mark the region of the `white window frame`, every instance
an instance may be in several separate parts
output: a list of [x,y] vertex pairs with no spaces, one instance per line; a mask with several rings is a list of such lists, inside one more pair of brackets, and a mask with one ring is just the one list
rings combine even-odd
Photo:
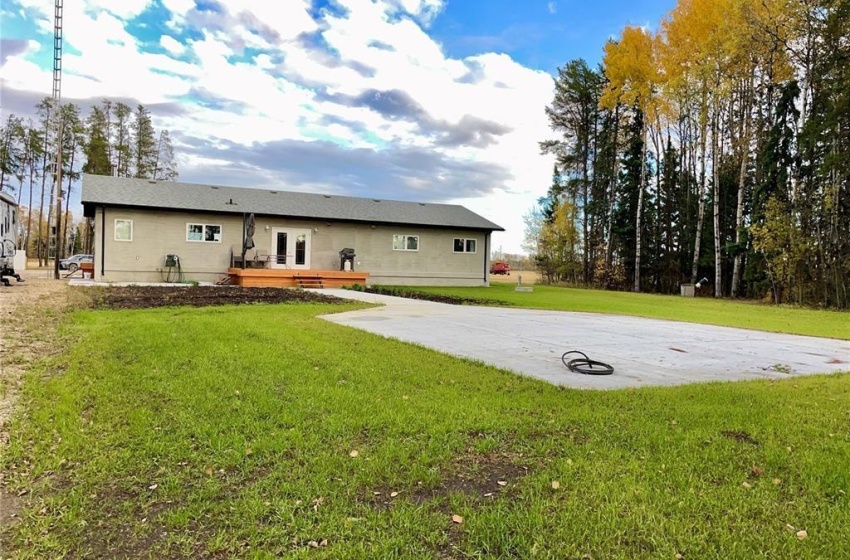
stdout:
[[[127,219],[122,219],[118,218],[114,220],[114,229],[113,233],[114,241],[119,242],[132,242],[134,235],[134,225],[133,220]],[[118,231],[118,226],[119,222],[121,222],[129,224],[129,239],[119,238]]]
[[[420,245],[420,236],[411,234],[393,234],[393,251],[412,252],[418,252]],[[416,239],[416,249],[408,249],[408,241],[411,237]],[[396,248],[396,241],[398,238],[402,238],[402,242],[403,248]]]
[[[477,253],[477,239],[473,238],[454,238],[452,244],[453,252],[457,254],[473,254]],[[459,251],[455,249],[455,245],[458,240],[463,241],[463,250]],[[474,250],[469,251],[469,244],[471,241],[474,245]]]
[[[196,222],[186,222],[186,241],[193,243],[222,243],[222,235],[223,229],[220,224],[212,224]],[[201,239],[190,239],[190,226],[201,226]],[[207,235],[207,229],[213,227],[218,227],[218,239],[208,240],[206,239]]]

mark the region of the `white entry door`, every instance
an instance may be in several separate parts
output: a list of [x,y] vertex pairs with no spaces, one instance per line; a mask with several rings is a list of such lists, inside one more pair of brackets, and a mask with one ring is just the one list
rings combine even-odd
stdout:
[[307,229],[272,228],[272,241],[271,254],[277,257],[271,262],[271,268],[310,269],[311,231]]

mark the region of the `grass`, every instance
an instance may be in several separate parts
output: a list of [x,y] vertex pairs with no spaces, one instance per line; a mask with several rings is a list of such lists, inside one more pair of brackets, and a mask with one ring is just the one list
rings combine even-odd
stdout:
[[429,293],[468,298],[481,298],[500,301],[520,307],[538,309],[617,314],[735,327],[767,331],[850,340],[850,313],[788,306],[780,306],[706,298],[687,298],[672,296],[569,288],[540,285],[533,285],[534,292],[516,292],[514,284],[493,284],[489,287],[451,288],[411,288]]
[[785,380],[602,392],[566,390],[485,366],[325,322],[315,315],[341,310],[335,305],[257,305],[221,308],[78,312],[63,326],[62,335],[78,342],[63,355],[49,359],[28,377],[23,394],[24,413],[11,426],[12,440],[1,463],[11,495],[26,491],[27,506],[18,523],[0,535],[15,557],[216,558],[591,558],[847,558],[850,523],[850,375],[818,376]]

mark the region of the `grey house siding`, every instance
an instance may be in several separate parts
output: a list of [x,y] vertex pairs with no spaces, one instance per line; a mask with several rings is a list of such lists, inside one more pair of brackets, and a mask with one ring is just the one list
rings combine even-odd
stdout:
[[[410,225],[364,224],[327,220],[290,219],[262,215],[256,217],[255,247],[258,252],[274,254],[272,234],[274,228],[307,229],[311,234],[310,268],[317,270],[339,270],[339,250],[350,246],[356,250],[355,269],[369,272],[371,284],[481,286],[489,283],[489,231]],[[120,282],[163,282],[166,255],[175,254],[179,256],[185,281],[215,282],[225,276],[230,263],[231,250],[240,253],[242,241],[242,215],[233,214],[203,213],[99,206],[95,208],[95,280]],[[186,241],[186,229],[189,222],[221,226],[221,241],[217,243]],[[397,251],[393,249],[393,235],[419,236],[419,251]],[[115,220],[131,220],[133,225],[132,241],[119,241],[114,238]],[[454,253],[454,238],[475,239],[476,253]]]

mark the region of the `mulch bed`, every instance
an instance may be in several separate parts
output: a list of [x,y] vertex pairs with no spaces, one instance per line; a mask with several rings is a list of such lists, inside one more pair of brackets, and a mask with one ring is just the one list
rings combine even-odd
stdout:
[[250,304],[309,303],[340,304],[351,303],[347,300],[297,289],[281,288],[253,288],[206,286],[168,287],[145,286],[126,286],[128,287],[84,288],[91,298],[92,306],[97,309],[138,309],[181,306],[201,307],[227,305]]

